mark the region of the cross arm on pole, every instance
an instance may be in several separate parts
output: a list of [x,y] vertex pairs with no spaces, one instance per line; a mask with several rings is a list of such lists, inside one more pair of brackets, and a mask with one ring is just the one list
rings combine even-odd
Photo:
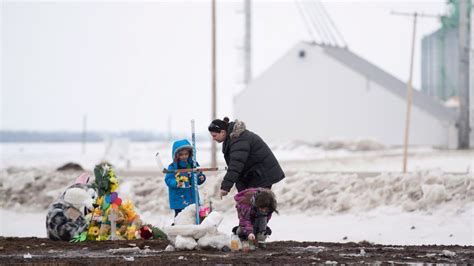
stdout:
[[394,11],[392,10],[390,14],[392,15],[403,16],[411,16],[426,17],[437,18],[441,18],[442,16],[443,15],[430,14],[415,12],[404,12]]

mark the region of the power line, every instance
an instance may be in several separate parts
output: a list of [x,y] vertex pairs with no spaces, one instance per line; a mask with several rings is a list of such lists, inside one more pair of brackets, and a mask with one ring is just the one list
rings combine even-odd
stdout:
[[319,42],[324,45],[340,46],[347,47],[347,44],[340,32],[324,7],[324,5],[317,0],[313,1],[307,1],[299,2],[298,0],[294,0],[297,7],[299,14],[303,20],[306,29],[314,42]]
[[308,20],[303,13],[303,11],[300,5],[297,0],[295,0],[295,3],[297,7],[299,13],[302,18],[306,28],[312,40],[312,41],[316,43],[316,39],[315,39],[310,26]]
[[[302,5],[302,9],[304,13],[308,19],[310,23],[309,29],[310,29],[315,32],[315,33],[318,37],[320,41],[320,43],[325,44],[325,40],[321,32],[321,30],[315,21],[315,20],[312,15],[312,14],[309,13],[307,7],[304,5]],[[304,2],[303,4],[305,4]]]
[[316,4],[317,2],[321,7],[326,16],[326,17],[329,21],[332,26],[332,27],[335,31],[337,35],[340,39],[342,42],[344,47],[347,47],[347,44],[339,30],[329,14],[328,13],[326,9],[325,9],[323,4],[318,0],[316,0]]
[[[321,39],[322,44],[330,44],[330,41],[325,30],[322,25],[319,21],[317,17],[317,15],[308,8],[306,8],[307,13],[310,18],[312,22],[312,25],[317,32]],[[306,7],[309,7],[309,3],[305,3],[307,4]]]
[[330,35],[326,28],[325,24],[320,21],[320,17],[321,18],[318,13],[319,13],[317,9],[313,4],[315,4],[311,1],[307,3],[309,8],[308,10],[314,19],[314,25],[320,27],[324,40],[325,38],[325,43],[329,44],[330,45],[332,44],[332,40]]
[[330,26],[326,22],[324,13],[320,10],[319,6],[317,6],[315,1],[311,1],[310,3],[312,4],[313,8],[315,11],[315,16],[316,16],[320,19],[322,27],[323,27],[329,39],[329,43],[332,45],[337,46],[337,41],[333,34]]

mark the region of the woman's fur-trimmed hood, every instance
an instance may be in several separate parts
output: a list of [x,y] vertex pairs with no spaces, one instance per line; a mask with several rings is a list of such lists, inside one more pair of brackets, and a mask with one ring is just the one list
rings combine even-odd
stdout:
[[244,122],[237,120],[235,120],[232,131],[230,134],[230,138],[237,138],[246,130],[246,126]]

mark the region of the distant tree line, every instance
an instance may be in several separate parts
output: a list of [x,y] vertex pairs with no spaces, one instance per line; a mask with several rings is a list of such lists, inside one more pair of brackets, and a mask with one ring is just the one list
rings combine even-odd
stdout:
[[[0,132],[0,142],[80,142],[83,140],[83,136],[81,132],[54,131],[52,132],[26,131],[13,131],[5,130]],[[166,140],[170,137],[165,134],[149,132],[150,131],[125,131],[117,133],[103,132],[88,132],[85,137],[86,142],[100,142],[105,139],[114,138],[126,138],[132,141],[144,142],[151,141],[161,141]]]

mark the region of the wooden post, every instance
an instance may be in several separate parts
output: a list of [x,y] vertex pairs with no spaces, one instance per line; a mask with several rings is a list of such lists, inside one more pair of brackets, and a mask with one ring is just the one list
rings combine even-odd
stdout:
[[408,147],[410,127],[410,119],[412,102],[413,94],[412,80],[413,76],[413,65],[415,46],[416,29],[417,19],[417,14],[415,11],[414,15],[413,26],[412,45],[411,50],[410,69],[409,78],[407,84],[407,102],[406,117],[404,141],[403,167],[403,173],[407,173],[407,165]]
[[[216,19],[215,4],[216,6],[215,0],[212,0],[212,36],[212,109],[211,120],[215,120],[217,116],[216,111]],[[211,140],[211,167],[217,167],[217,162],[216,151],[217,153],[216,142],[213,140]]]
[[411,49],[410,67],[409,78],[407,84],[407,104],[405,124],[404,141],[403,166],[403,173],[407,173],[407,168],[408,146],[409,141],[410,125],[411,109],[413,98],[413,88],[412,84],[413,74],[413,64],[415,48],[416,29],[417,23],[417,17],[423,17],[440,18],[440,15],[435,15],[419,13],[415,12],[416,13],[412,13],[396,12],[392,11],[391,13],[392,15],[409,16],[413,16],[413,29]]

